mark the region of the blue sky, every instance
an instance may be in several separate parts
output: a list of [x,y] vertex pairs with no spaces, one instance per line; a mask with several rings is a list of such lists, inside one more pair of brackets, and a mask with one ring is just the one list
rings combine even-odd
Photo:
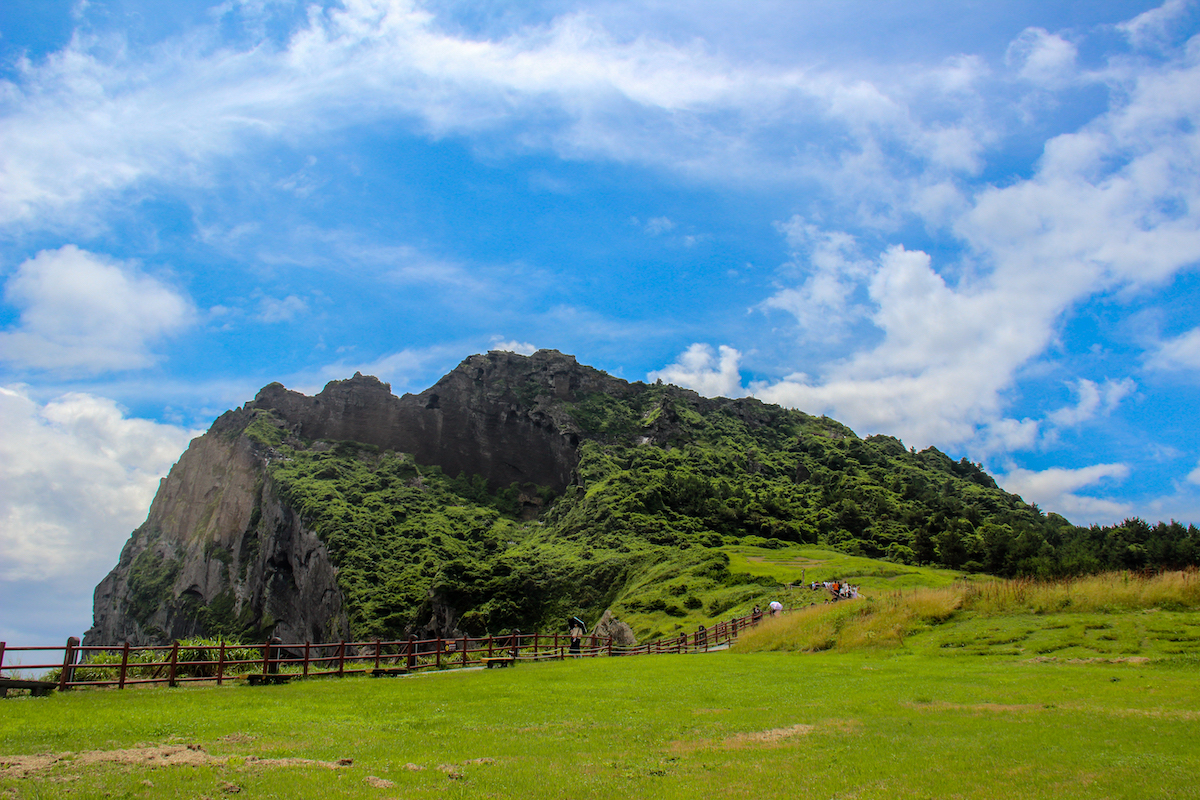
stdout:
[[1194,2],[755,2],[408,0],[165,2],[8,0],[0,19],[0,640],[56,642],[89,626],[91,595],[189,439],[272,380],[308,393],[359,370],[390,382],[397,393],[425,388],[468,355],[490,349],[555,348],[628,380],[664,379],[712,395],[748,395],[840,419],[861,434],[884,433],[983,463],[1007,489],[1079,523],[1114,523],[1127,516],[1200,522],[1200,428],[1192,411],[1200,368],[1200,277],[1200,10]]

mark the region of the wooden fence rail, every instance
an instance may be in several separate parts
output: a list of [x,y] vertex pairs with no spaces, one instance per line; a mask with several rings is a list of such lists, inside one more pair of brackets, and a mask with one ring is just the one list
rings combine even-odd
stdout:
[[[178,642],[157,646],[84,646],[73,636],[61,647],[10,646],[0,641],[0,697],[12,689],[56,688],[61,691],[82,687],[125,687],[149,684],[166,684],[173,687],[182,683],[208,681],[219,685],[234,679],[255,683],[283,682],[296,678],[352,674],[401,675],[432,669],[455,669],[577,657],[604,657],[698,653],[732,644],[742,630],[761,621],[761,614],[718,622],[710,628],[633,646],[616,645],[611,638],[585,635],[577,652],[572,650],[570,636],[558,633],[519,633],[475,637],[393,640],[286,643],[276,639],[257,645],[184,645]],[[38,672],[60,669],[56,683],[20,678],[20,671]],[[48,653],[49,663],[17,663],[17,654]]]

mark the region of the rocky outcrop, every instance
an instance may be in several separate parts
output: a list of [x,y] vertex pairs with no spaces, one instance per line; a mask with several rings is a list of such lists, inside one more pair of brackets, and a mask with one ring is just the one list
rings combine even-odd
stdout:
[[593,630],[593,634],[603,639],[612,637],[614,646],[632,647],[638,643],[631,627],[626,623],[615,618],[610,610],[606,610]]
[[348,627],[334,568],[322,543],[280,499],[265,469],[268,454],[255,442],[239,433],[254,413],[243,411],[226,416],[205,435],[194,440],[159,488],[146,521],[124,546],[117,567],[97,586],[94,599],[94,624],[84,637],[85,644],[149,644],[196,636],[232,636],[252,640],[277,635],[290,641],[328,641],[343,638]]
[[560,490],[571,483],[578,459],[579,429],[556,401],[573,401],[595,392],[618,396],[636,391],[635,386],[578,363],[574,357],[544,349],[528,357],[500,351],[469,357],[427,391],[395,397],[386,383],[357,373],[350,380],[331,382],[314,398],[288,390],[276,382],[266,387],[244,409],[269,410],[287,422],[291,433],[303,439],[351,440],[413,455],[418,463],[440,466],[448,475],[461,473],[483,475],[493,487],[530,483]]
[[[580,432],[559,401],[574,401],[596,392],[617,396],[638,390],[632,385],[577,363],[573,357],[547,349],[528,357],[501,351],[471,357],[425,392],[397,397],[377,378],[360,375],[330,383],[313,398],[270,383],[249,403],[218,418],[208,432],[194,441],[161,484],[146,521],[126,543],[116,567],[95,589],[93,626],[84,637],[88,645],[147,644],[194,636],[234,636],[250,641],[274,635],[289,641],[333,641],[348,635],[347,615],[334,566],[324,545],[277,493],[267,467],[280,440],[299,447],[348,440],[413,455],[417,463],[439,466],[446,474],[482,475],[495,488],[517,483],[562,489],[574,481]],[[430,621],[419,633],[457,635],[458,611],[432,596]],[[529,516],[536,516],[542,500],[531,494],[521,496]]]

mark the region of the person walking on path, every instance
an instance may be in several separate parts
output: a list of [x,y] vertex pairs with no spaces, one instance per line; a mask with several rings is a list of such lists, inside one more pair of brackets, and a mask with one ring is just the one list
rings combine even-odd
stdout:
[[573,657],[580,657],[582,636],[586,634],[586,627],[582,621],[577,617],[573,617],[568,621],[570,640],[570,652]]

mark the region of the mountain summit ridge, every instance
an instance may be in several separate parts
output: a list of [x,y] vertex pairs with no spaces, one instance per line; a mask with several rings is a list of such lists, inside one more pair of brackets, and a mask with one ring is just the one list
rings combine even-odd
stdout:
[[[345,635],[348,628],[335,570],[321,541],[280,498],[266,468],[271,458],[270,440],[349,441],[412,455],[418,464],[439,467],[448,474],[481,475],[494,488],[516,483],[540,485],[561,491],[574,480],[580,430],[555,402],[594,392],[626,393],[631,385],[554,350],[542,350],[528,357],[500,350],[469,357],[424,392],[397,396],[378,378],[357,373],[349,379],[332,381],[311,398],[274,382],[261,389],[252,401],[221,415],[206,433],[194,440],[161,484],[146,519],[123,548],[118,565],[95,589],[93,625],[85,636],[86,643],[150,643],[206,633],[205,610],[276,623],[276,633],[317,640]],[[265,413],[278,432],[265,438],[244,435]]]
[[452,636],[552,626],[573,615],[596,620],[608,609],[645,637],[706,623],[768,590],[758,577],[730,571],[729,547],[806,544],[892,561],[889,574],[919,563],[1000,575],[1058,576],[1114,568],[1176,567],[1200,561],[1200,530],[1129,520],[1114,528],[1079,528],[1004,491],[980,466],[929,448],[918,453],[889,435],[862,438],[835,420],[748,399],[709,398],[673,385],[625,382],[556,351],[543,350],[528,356],[499,351],[471,356],[425,391],[397,396],[378,378],[361,375],[329,383],[312,398],[270,383],[251,401],[222,415],[192,443],[161,484],[144,524],[132,533],[116,566],[97,587],[89,644],[152,643],[201,635],[256,641],[272,634],[293,641]]

